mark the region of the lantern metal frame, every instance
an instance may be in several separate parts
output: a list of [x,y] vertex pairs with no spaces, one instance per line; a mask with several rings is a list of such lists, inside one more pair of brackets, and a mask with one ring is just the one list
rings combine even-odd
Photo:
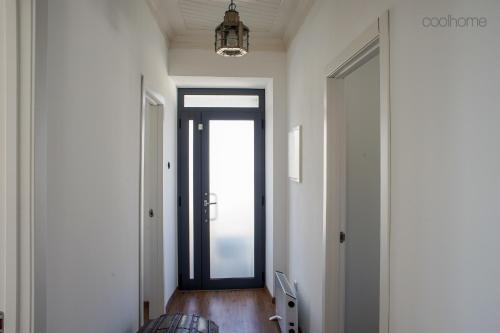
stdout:
[[240,19],[239,13],[236,9],[236,6],[232,0],[227,10],[225,13],[223,22],[215,28],[215,50],[217,54],[229,57],[240,57],[248,53],[249,49],[249,29]]

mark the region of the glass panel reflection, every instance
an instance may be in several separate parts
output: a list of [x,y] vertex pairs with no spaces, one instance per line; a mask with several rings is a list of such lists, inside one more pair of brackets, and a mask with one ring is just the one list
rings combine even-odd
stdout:
[[259,95],[184,95],[184,107],[217,107],[246,108],[259,108]]
[[210,206],[210,274],[211,279],[226,278],[250,278],[254,276],[254,122],[250,120],[209,120],[209,174],[210,202],[215,203]]
[[193,168],[194,160],[194,121],[189,119],[189,124],[188,155],[189,163],[188,161],[189,187],[189,227],[189,275],[190,279],[194,279],[194,206],[193,202],[194,194],[194,166]]

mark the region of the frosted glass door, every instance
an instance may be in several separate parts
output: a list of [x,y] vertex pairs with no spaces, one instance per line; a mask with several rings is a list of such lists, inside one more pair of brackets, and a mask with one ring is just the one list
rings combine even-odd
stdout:
[[210,268],[210,279],[235,278],[251,278],[255,277],[254,266],[255,202],[254,137],[254,120],[210,120],[208,124],[209,128],[209,193],[205,193],[205,205],[210,210],[205,222],[209,224]]

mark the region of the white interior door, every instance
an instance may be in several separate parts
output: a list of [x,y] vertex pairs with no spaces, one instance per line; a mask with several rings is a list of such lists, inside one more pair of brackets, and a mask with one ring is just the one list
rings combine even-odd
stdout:
[[344,333],[373,333],[379,331],[379,320],[380,244],[380,92],[379,57],[376,56],[350,74],[344,79],[346,118],[347,127],[346,138],[347,173],[346,186],[347,193],[346,200],[346,222],[343,229],[346,235],[345,241],[342,245],[345,252]]
[[18,331],[19,327],[18,319],[23,309],[19,302],[21,299],[18,293],[20,286],[18,277],[19,257],[18,244],[19,234],[18,225],[19,219],[17,207],[19,203],[18,196],[19,187],[16,180],[20,175],[20,164],[18,158],[20,151],[18,143],[19,117],[20,112],[19,103],[19,87],[17,83],[21,82],[17,70],[20,65],[18,50],[18,39],[19,35],[17,2],[12,0],[0,0],[0,313],[5,314],[5,319],[0,319],[6,333]]
[[5,293],[6,269],[5,264],[6,242],[6,218],[5,214],[6,204],[6,186],[5,182],[6,154],[5,143],[6,115],[7,113],[5,100],[7,95],[7,83],[5,51],[6,47],[6,4],[4,0],[0,0],[0,311],[5,311]]
[[162,106],[148,104],[145,111],[144,160],[144,209],[143,213],[144,229],[143,250],[144,274],[144,302],[149,302],[149,314],[149,318],[155,318],[164,313],[163,258],[163,115]]

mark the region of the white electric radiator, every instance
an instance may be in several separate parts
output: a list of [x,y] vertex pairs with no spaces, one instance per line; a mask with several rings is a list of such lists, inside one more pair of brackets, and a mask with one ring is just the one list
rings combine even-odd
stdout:
[[290,282],[284,273],[277,271],[276,270],[275,275],[274,287],[276,303],[276,315],[270,318],[270,320],[277,320],[279,324],[282,333],[299,333],[298,324],[298,306],[296,292],[294,287]]

